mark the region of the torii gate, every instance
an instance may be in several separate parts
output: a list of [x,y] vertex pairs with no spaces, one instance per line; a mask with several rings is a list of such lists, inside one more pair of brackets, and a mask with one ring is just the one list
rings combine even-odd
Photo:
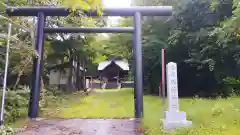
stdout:
[[[10,16],[37,16],[38,19],[37,24],[36,39],[36,43],[35,48],[39,55],[33,61],[33,71],[32,84],[29,103],[29,111],[28,116],[32,119],[38,118],[39,102],[41,82],[41,77],[43,53],[44,33],[133,33],[134,35],[133,39],[134,61],[134,94],[135,116],[137,118],[143,117],[143,84],[142,61],[142,55],[141,34],[142,36],[141,27],[141,16],[172,16],[172,6],[153,6],[149,7],[139,6],[134,7],[124,8],[107,8],[103,9],[103,16],[134,16],[134,27],[112,28],[79,28],[81,27],[75,28],[50,28],[44,27],[45,23],[45,17],[50,16],[68,16],[71,12],[70,8],[62,7],[8,7],[5,12]],[[97,11],[83,11],[84,14],[88,16],[98,16]]]

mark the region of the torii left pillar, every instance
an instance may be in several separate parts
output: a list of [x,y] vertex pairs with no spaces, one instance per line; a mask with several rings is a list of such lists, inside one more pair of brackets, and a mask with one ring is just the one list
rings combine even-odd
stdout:
[[30,94],[29,107],[28,111],[29,110],[28,114],[29,118],[34,119],[36,119],[38,116],[39,101],[40,97],[41,83],[42,65],[41,63],[42,63],[44,49],[43,45],[44,39],[44,31],[45,17],[43,12],[39,12],[37,16],[38,18],[37,25],[36,38],[36,42],[35,48],[38,56],[34,57],[33,64],[32,83],[32,88]]

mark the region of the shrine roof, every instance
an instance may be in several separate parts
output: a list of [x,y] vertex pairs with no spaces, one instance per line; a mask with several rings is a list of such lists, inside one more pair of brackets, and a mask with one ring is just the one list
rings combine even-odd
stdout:
[[122,70],[124,70],[128,71],[129,70],[129,66],[128,62],[121,60],[110,60],[108,61],[103,61],[99,63],[98,68],[99,71],[103,70],[107,67],[113,63],[114,63],[119,66]]

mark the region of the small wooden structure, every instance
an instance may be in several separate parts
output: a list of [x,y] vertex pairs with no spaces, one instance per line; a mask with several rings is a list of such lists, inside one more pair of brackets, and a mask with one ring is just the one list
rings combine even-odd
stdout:
[[[69,77],[70,71],[69,66],[69,62],[61,64],[59,64],[52,66],[48,68],[49,72],[49,84],[52,85],[56,85],[64,87],[67,85]],[[82,83],[80,82],[76,82],[77,78],[76,73],[77,68],[76,64],[73,64],[72,75],[72,82],[75,87],[76,85],[76,83]],[[80,70],[80,74],[83,74],[81,73],[86,72],[86,69],[82,69],[84,68],[80,66],[78,70]],[[84,77],[81,78],[85,79]],[[85,85],[87,84],[82,84]],[[83,82],[85,82],[84,80]]]
[[128,74],[129,69],[129,65],[128,62],[121,60],[110,60],[108,61],[103,61],[99,63],[98,68],[100,79],[100,84],[102,89],[119,88],[121,88],[122,81],[126,79],[125,78]]

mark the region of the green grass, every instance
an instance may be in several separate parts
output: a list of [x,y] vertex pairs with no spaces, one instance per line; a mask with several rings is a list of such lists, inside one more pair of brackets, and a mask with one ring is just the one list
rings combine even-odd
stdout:
[[70,118],[117,118],[130,117],[134,117],[133,108],[134,110],[133,103],[132,91],[128,90],[110,90],[102,91],[104,90],[99,90],[95,92],[93,92],[88,96],[78,98],[78,101],[74,102],[73,101],[70,105],[68,104],[63,108],[61,108],[58,114],[59,117]]
[[162,118],[161,106],[161,102],[159,98],[160,97],[146,96],[144,98],[144,108],[145,114],[144,123],[143,123],[145,127],[148,127],[148,134],[151,135],[160,134],[183,135],[236,135],[240,134],[240,105],[239,107],[240,102],[240,98],[219,99],[215,100],[205,99],[180,99],[180,110],[187,112],[187,119],[193,121],[193,127],[186,129],[181,129],[176,132],[169,133],[163,132],[160,128],[160,118]]
[[[145,128],[148,135],[240,135],[240,98],[218,99],[214,100],[208,99],[190,99],[180,99],[180,110],[187,112],[187,119],[193,121],[193,127],[186,129],[180,129],[174,132],[165,132],[161,129],[162,107],[161,109],[162,103],[160,98],[156,96],[144,96],[144,114],[143,127]],[[45,111],[53,113],[43,113],[43,117],[47,117],[51,118],[52,116],[56,117],[69,118],[119,118],[134,117],[133,91],[128,89],[122,89],[120,90],[100,90],[93,92],[88,96],[84,96],[77,93],[71,95],[65,96],[63,101],[58,105],[56,109],[50,108]]]

